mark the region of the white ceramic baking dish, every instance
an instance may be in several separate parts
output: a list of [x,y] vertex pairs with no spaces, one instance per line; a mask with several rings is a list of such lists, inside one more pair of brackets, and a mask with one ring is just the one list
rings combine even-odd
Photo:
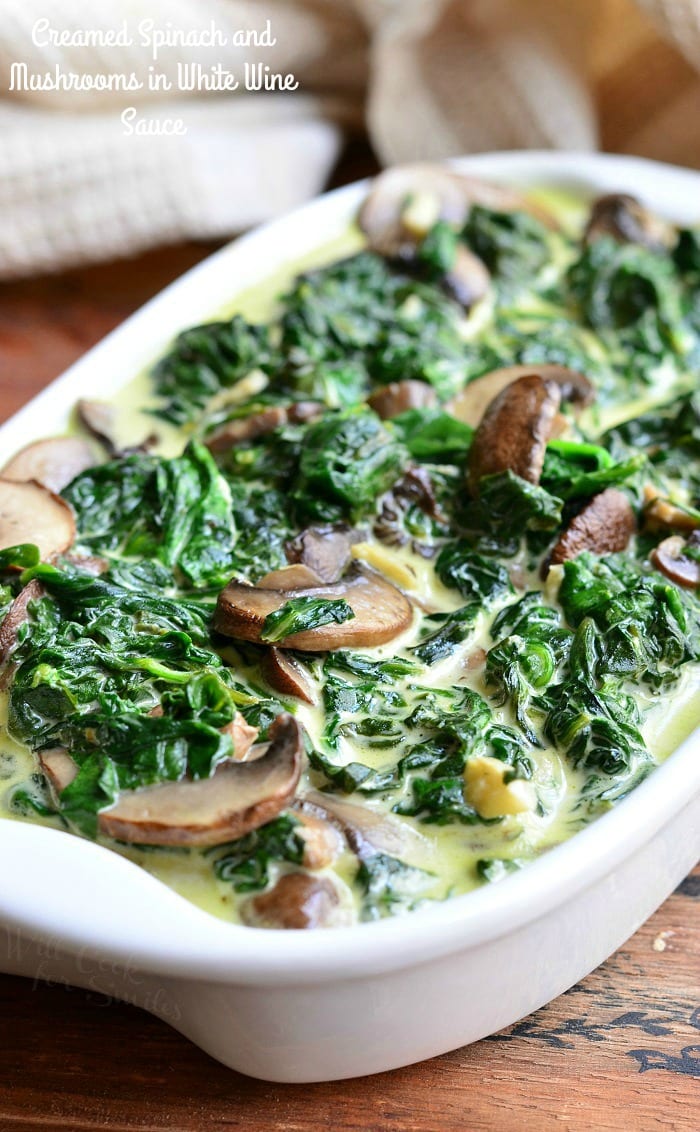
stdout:
[[[0,820],[0,967],[7,972],[84,986],[135,1003],[162,1017],[223,1063],[254,1076],[279,1081],[327,1080],[377,1072],[429,1057],[481,1038],[527,1014],[574,984],[618,947],[668,895],[700,856],[700,732],[696,732],[632,795],[586,830],[503,882],[405,917],[324,932],[270,932],[226,924],[196,908],[128,861],[86,840],[29,824]],[[108,396],[154,359],[179,329],[208,318],[239,291],[344,232],[365,190],[356,184],[329,195],[227,247],[179,280],[100,344],[0,430],[3,453],[62,427],[76,398],[84,394]],[[562,186],[587,193],[625,189],[681,223],[700,221],[700,174],[635,159],[613,157],[526,153],[476,156],[458,163],[465,169],[507,184]]]

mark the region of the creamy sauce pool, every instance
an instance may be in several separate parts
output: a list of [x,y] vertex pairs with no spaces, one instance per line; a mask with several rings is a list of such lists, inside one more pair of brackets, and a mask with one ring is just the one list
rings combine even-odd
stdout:
[[[491,825],[427,825],[408,817],[401,818],[415,829],[426,846],[426,866],[436,877],[416,895],[437,900],[471,890],[482,883],[475,864],[486,857],[523,864],[568,838],[590,820],[580,805],[585,773],[566,764],[552,747],[531,752],[535,768],[532,787],[540,805]],[[142,849],[100,838],[101,842],[144,868],[193,903],[226,921],[237,920],[237,898],[230,885],[215,879],[210,855],[196,850]],[[642,733],[649,749],[659,762],[669,756],[694,729],[700,720],[700,665],[687,665],[680,681],[661,696],[634,689],[643,717]],[[275,301],[300,271],[319,267],[359,251],[364,243],[355,230],[280,270],[262,284],[240,294],[212,314],[212,320],[239,313],[251,321],[265,321],[275,314]],[[447,612],[465,604],[458,592],[441,585],[430,562],[406,548],[389,549],[378,542],[387,575],[427,609]],[[28,819],[10,807],[17,789],[40,796],[37,763],[32,753],[7,735],[7,693],[0,696],[0,816],[14,820],[30,820],[64,828],[58,817]],[[472,687],[488,700],[491,693],[483,680],[483,667],[471,667],[470,658],[494,644],[487,627],[497,606],[493,607],[462,646],[421,674],[421,685]],[[152,431],[155,419],[146,412],[158,404],[146,372],[128,383],[113,402],[120,410],[119,434],[132,443]],[[668,394],[662,372],[651,396],[592,416],[587,423],[599,430],[642,412]],[[556,211],[563,224],[575,232],[586,209],[579,199],[561,191],[536,190],[530,196]],[[344,737],[339,751],[347,763],[358,759],[378,769],[389,761],[386,749],[358,748]],[[188,433],[158,420],[154,425],[161,439],[157,451],[166,456],[179,454],[188,439]],[[406,634],[386,645],[361,651],[374,659],[387,659],[419,640],[418,617]],[[324,727],[323,710],[300,703],[295,712],[317,744]],[[489,322],[488,303],[481,303],[465,323],[465,341]],[[350,886],[358,861],[348,851],[333,866],[332,872]],[[494,708],[494,720],[507,724],[514,722],[508,708]],[[526,573],[527,589],[545,589],[537,574]],[[378,802],[350,795],[349,800],[379,810]]]

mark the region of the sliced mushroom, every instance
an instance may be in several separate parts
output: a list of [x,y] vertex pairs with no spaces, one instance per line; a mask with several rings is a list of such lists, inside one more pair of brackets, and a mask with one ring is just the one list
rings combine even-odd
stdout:
[[328,526],[307,528],[285,546],[287,557],[290,563],[299,563],[314,571],[322,581],[327,583],[336,582],[348,567],[351,557],[351,548],[362,536],[356,531],[345,525]]
[[314,877],[302,872],[294,872],[283,875],[270,890],[248,900],[241,906],[241,918],[250,926],[272,929],[298,930],[336,926],[349,923],[349,911],[342,907],[337,887],[328,877]]
[[446,517],[441,510],[436,498],[434,485],[429,470],[419,465],[415,465],[408,468],[394,486],[392,492],[395,499],[415,504],[429,516],[440,522],[447,522]]
[[646,528],[653,531],[671,531],[690,532],[697,529],[700,525],[697,515],[693,514],[663,497],[653,485],[647,484],[644,488],[645,505],[643,514]]
[[499,211],[526,210],[550,227],[557,227],[552,215],[512,189],[492,184],[461,174],[439,165],[418,163],[389,168],[374,179],[371,190],[360,211],[358,221],[372,249],[383,255],[393,256],[401,253],[402,249],[423,237],[439,219],[459,226],[463,225],[472,206],[476,204]]
[[597,554],[614,553],[625,549],[636,528],[635,514],[626,495],[615,488],[608,488],[589,500],[579,512],[573,517],[553,548],[546,565],[557,565],[574,558],[584,551],[590,551]]
[[297,811],[296,816],[300,824],[295,831],[304,843],[303,857],[302,864],[306,869],[317,870],[329,867],[340,855],[345,847],[342,835],[334,825],[318,816],[311,813]]
[[66,749],[62,747],[56,747],[39,752],[37,757],[41,768],[46,777],[55,801],[60,804],[59,800],[61,792],[66,789],[77,776],[79,768]]
[[412,379],[407,379],[391,383],[376,390],[368,399],[368,404],[379,416],[383,420],[391,419],[411,409],[433,407],[437,401],[435,390],[425,382]]
[[17,482],[0,477],[0,550],[24,543],[32,543],[38,546],[41,559],[45,560],[68,549],[74,541],[76,528],[73,512],[66,502],[50,490],[35,482]]
[[285,406],[267,406],[259,411],[248,416],[229,421],[213,432],[204,442],[207,448],[213,453],[222,453],[242,443],[267,434],[289,423],[304,423],[313,419],[324,411],[321,403],[310,402],[298,402]]
[[686,556],[685,552],[688,546],[700,546],[700,539],[694,534],[688,541],[677,535],[665,539],[652,551],[650,557],[651,561],[656,568],[674,583],[685,588],[698,588],[700,584],[700,561]]
[[278,647],[300,649],[314,652],[340,648],[370,647],[392,640],[411,625],[412,608],[405,596],[382,576],[361,565],[353,567],[347,577],[340,583],[290,590],[270,589],[255,587],[234,580],[220,593],[214,617],[214,628],[222,634],[237,639],[259,642],[266,617],[294,597],[316,597],[330,600],[343,599],[353,608],[354,618],[341,624],[334,623],[294,634],[279,643]]
[[110,567],[110,562],[106,559],[100,556],[95,556],[69,552],[64,557],[66,561],[80,570],[90,574],[96,578],[107,572]]
[[25,482],[34,481],[53,492],[58,493],[78,475],[95,464],[95,457],[90,447],[85,441],[75,437],[56,437],[38,441],[25,446],[5,465],[0,474],[5,480],[16,482]]
[[276,691],[283,695],[295,697],[311,705],[315,705],[317,701],[311,682],[305,670],[299,662],[279,649],[273,646],[264,655],[261,666],[263,675],[268,684]]
[[478,256],[463,244],[459,244],[456,249],[454,261],[451,267],[440,280],[446,292],[467,311],[488,294],[491,283],[491,276],[486,266]]
[[675,237],[675,231],[672,225],[656,216],[644,207],[638,199],[631,195],[622,193],[611,193],[597,198],[593,203],[590,216],[584,234],[584,242],[587,246],[601,236],[611,236],[622,243],[636,243],[654,250],[662,251],[671,246]]
[[474,436],[469,455],[468,483],[472,494],[478,495],[480,479],[484,476],[509,470],[530,483],[538,483],[542,470],[547,442],[551,437],[561,398],[561,392],[558,385],[534,374],[519,378],[504,389],[491,401]]
[[316,587],[322,584],[323,580],[319,574],[309,566],[302,563],[296,563],[270,572],[257,581],[257,588],[268,590],[277,590],[285,592],[296,590]]
[[[233,759],[237,762],[253,761],[252,751],[259,734],[259,729],[248,724],[241,712],[236,712],[231,723],[222,729],[223,733],[230,735],[233,745]],[[261,751],[259,757],[265,753]]]
[[303,753],[302,728],[291,715],[281,713],[270,727],[270,745],[265,755],[253,761],[240,762],[228,761],[220,765],[210,778],[162,783],[122,793],[113,807],[100,812],[98,819],[100,831],[115,839],[139,844],[206,847],[237,839],[269,822],[288,805],[294,794],[300,777]]
[[445,410],[457,419],[473,427],[478,426],[489,404],[500,392],[519,378],[534,374],[546,382],[554,382],[560,387],[562,400],[569,401],[581,409],[590,404],[595,399],[595,390],[589,379],[581,373],[560,365],[547,363],[538,366],[514,365],[497,369],[474,379],[458,394],[444,405]]
[[28,607],[30,602],[40,599],[45,591],[37,579],[31,581],[20,591],[11,604],[0,625],[0,664],[4,664],[17,644],[17,637],[19,628],[28,618]]
[[311,790],[295,802],[295,809],[301,813],[315,816],[331,823],[343,834],[351,850],[362,860],[381,852],[396,856],[417,867],[424,867],[433,853],[433,843],[407,823],[390,814],[380,813],[367,806],[363,806]]
[[85,428],[104,446],[111,457],[119,457],[132,453],[146,451],[159,441],[157,435],[152,432],[146,435],[139,441],[125,445],[120,439],[119,421],[120,417],[119,410],[111,403],[82,399],[77,402],[78,418]]

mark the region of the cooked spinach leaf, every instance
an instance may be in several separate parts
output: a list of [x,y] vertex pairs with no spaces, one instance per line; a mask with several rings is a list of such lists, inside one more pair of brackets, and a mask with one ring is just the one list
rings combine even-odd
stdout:
[[153,557],[174,570],[181,583],[196,588],[223,585],[233,573],[233,547],[235,536],[229,488],[209,452],[193,441],[181,456],[170,459],[138,455],[106,463],[81,474],[65,489],[64,496],[76,512],[80,543],[96,552],[106,551],[128,556]]
[[285,814],[226,846],[217,848],[216,852],[224,851],[214,862],[214,871],[220,881],[231,884],[237,893],[259,892],[270,884],[270,865],[279,862],[301,865],[305,843],[299,833],[300,823],[293,816]]
[[288,600],[281,608],[270,613],[265,619],[260,639],[267,643],[276,643],[292,635],[333,623],[342,624],[355,616],[351,606],[343,599],[332,600],[309,597],[301,597]]
[[346,517],[356,520],[374,510],[377,498],[397,480],[407,461],[405,449],[369,409],[353,409],[334,415],[329,415],[310,427],[306,432],[293,494],[297,511],[302,520],[334,521]]

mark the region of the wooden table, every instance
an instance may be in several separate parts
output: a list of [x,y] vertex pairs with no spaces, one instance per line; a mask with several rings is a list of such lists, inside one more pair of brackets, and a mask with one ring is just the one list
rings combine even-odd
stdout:
[[[499,1035],[427,1063],[367,1079],[307,1086],[279,1086],[252,1081],[218,1065],[163,1023],[135,1009],[74,989],[0,976],[0,1129],[155,1130],[245,1129],[249,1132],[321,1130],[369,1132],[475,1132],[493,1128],[501,1132],[668,1129],[695,1132],[700,1128],[700,960],[700,870],[693,873],[645,926],[601,968],[553,1003]],[[83,270],[52,279],[0,287],[0,412],[6,417],[139,305],[211,249],[203,245],[185,245],[117,264]]]

